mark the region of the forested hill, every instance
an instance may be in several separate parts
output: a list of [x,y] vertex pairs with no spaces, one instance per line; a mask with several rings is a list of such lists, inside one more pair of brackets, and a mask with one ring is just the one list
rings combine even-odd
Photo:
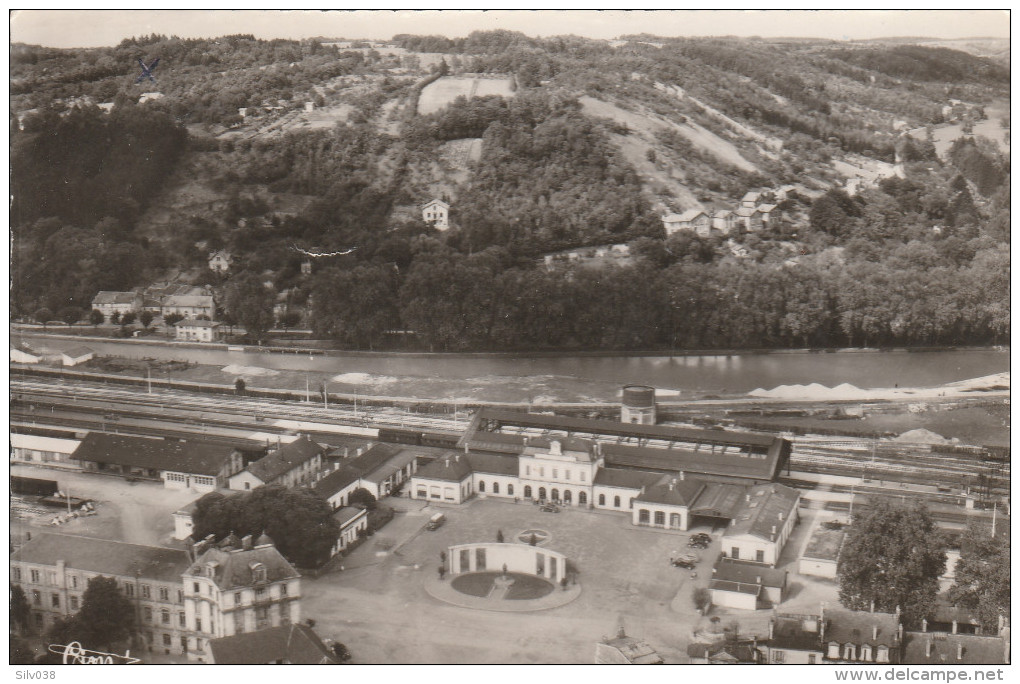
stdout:
[[[339,40],[263,41],[244,34],[195,41],[153,34],[104,49],[59,50],[17,44],[11,49],[13,316],[34,317],[41,310],[85,315],[95,291],[133,288],[172,277],[214,286],[222,301],[241,302],[239,281],[272,283],[267,301],[287,325],[303,324],[357,348],[390,344],[389,330],[414,330],[413,344],[430,349],[749,347],[756,346],[993,343],[1008,339],[1009,113],[1009,71],[1001,61],[918,41],[856,42],[630,36],[603,42],[570,36],[538,39],[503,30],[455,38],[403,35],[381,45]],[[750,232],[666,235],[661,217],[675,212],[735,210],[748,190],[773,198],[782,217]],[[424,224],[420,206],[435,197],[451,203],[449,231]],[[234,257],[229,276],[214,275],[205,264],[210,251],[222,249]],[[225,315],[243,321],[250,312],[239,303]],[[136,78],[156,57],[155,81]],[[307,253],[348,252],[346,256],[308,259]]]

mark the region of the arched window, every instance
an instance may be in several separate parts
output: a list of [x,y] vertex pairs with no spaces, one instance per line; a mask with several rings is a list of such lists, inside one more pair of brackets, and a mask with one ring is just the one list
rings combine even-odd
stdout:
[[507,491],[508,495],[514,495],[514,488],[513,484],[508,484],[507,487]]
[[527,498],[531,498],[532,496],[532,489],[530,485],[526,485],[524,489],[524,497]]
[[605,506],[605,495],[603,494],[599,494],[598,501],[598,505],[601,506]]
[[539,499],[543,499],[543,501],[546,497],[546,490],[544,487],[540,487],[538,491],[538,493]]
[[497,494],[501,493],[500,492],[499,482],[494,482],[492,486],[492,493]]
[[551,497],[553,501],[559,500],[559,491],[556,487],[551,490]]
[[578,498],[578,503],[579,505],[583,505],[587,504],[587,499],[586,492],[581,492],[579,493]]
[[569,505],[571,503],[572,499],[572,494],[570,490],[565,490],[563,494],[563,499],[565,503]]
[[645,509],[639,509],[639,523],[648,524],[649,520],[649,511]]
[[484,481],[479,481],[478,487],[478,491],[481,493],[485,493],[485,485]]
[[619,496],[615,496],[614,499],[614,507],[616,508],[620,508],[621,506],[621,500]]
[[670,527],[678,529],[682,527],[681,523],[682,517],[679,513],[671,513],[670,520]]
[[654,521],[656,525],[665,525],[665,513],[662,511],[656,511],[654,515]]

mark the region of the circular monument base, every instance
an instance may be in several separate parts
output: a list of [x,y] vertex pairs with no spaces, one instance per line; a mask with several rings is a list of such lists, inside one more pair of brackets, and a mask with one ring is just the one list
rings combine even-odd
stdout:
[[434,598],[460,607],[501,612],[525,612],[545,610],[565,605],[576,599],[581,594],[581,586],[577,584],[568,584],[565,590],[560,586],[555,586],[550,580],[534,575],[511,572],[504,577],[502,572],[474,572],[451,576],[444,580],[439,580],[438,575],[426,576],[424,583],[426,591]]

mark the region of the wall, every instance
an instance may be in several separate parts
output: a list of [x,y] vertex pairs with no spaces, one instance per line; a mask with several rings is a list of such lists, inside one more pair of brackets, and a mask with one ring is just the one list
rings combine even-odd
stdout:
[[[523,490],[517,477],[513,476],[482,473],[473,473],[472,480],[474,489],[480,497],[495,497],[512,499],[517,498],[523,498]],[[498,492],[494,491],[494,484],[498,484]]]
[[[540,547],[514,543],[479,543],[450,546],[448,550],[448,560],[451,575],[477,571],[477,549],[485,549],[485,570],[490,571],[501,571],[504,563],[509,571],[533,575],[537,575],[537,557],[541,555],[544,559],[544,571],[541,576],[557,583],[566,577],[567,558],[563,554]],[[462,567],[461,550],[467,550],[469,557],[468,567]],[[555,559],[555,571],[551,566]]]
[[799,562],[798,573],[804,575],[808,575],[833,579],[837,576],[837,561],[801,558]]
[[750,594],[712,589],[711,592],[713,605],[746,610],[757,610],[757,596]]
[[[629,502],[640,494],[640,490],[636,489],[627,489],[596,485],[593,489],[594,493],[593,498],[593,502],[596,508],[611,510],[625,511],[629,512],[631,507]],[[605,504],[600,506],[599,499],[600,495],[605,496]],[[616,507],[614,504],[616,496],[620,496],[620,506]]]
[[[640,501],[636,500],[633,505],[632,518],[632,524],[644,527],[654,527],[664,529],[670,529],[686,531],[689,524],[688,508]],[[664,523],[658,525],[655,521],[656,511],[662,513],[664,517]],[[641,511],[648,511],[648,522],[640,522]],[[678,520],[674,520],[674,516],[679,516]]]
[[[234,475],[229,478],[229,489],[236,490],[245,491],[249,489],[254,489],[263,484],[261,480],[247,471],[243,471]],[[248,483],[248,487],[244,486]]]
[[[419,499],[426,499],[431,502],[454,504],[459,504],[464,502],[473,490],[470,475],[464,481],[456,482],[412,478],[411,485],[412,490],[411,497]],[[428,496],[422,497],[418,491],[423,486]]]

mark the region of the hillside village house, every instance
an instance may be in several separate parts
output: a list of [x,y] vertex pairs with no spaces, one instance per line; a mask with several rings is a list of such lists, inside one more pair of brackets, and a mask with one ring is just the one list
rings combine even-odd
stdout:
[[764,227],[775,227],[779,221],[782,213],[775,204],[760,204],[757,208],[761,215]]
[[86,472],[95,472],[147,479],[160,479],[168,489],[192,489],[199,492],[208,492],[226,486],[228,478],[243,467],[243,454],[238,448],[218,443],[170,440],[95,432],[89,432],[70,458],[78,462]]
[[728,235],[735,227],[736,217],[732,211],[727,209],[723,209],[715,212],[712,216],[711,223],[711,229],[717,231],[724,235]]
[[211,658],[209,640],[300,622],[300,575],[275,547],[270,538],[263,534],[253,542],[251,534],[239,540],[232,534],[216,545],[205,540],[194,546],[195,561],[182,571],[183,601],[189,639],[188,658],[207,663]]
[[208,263],[210,270],[219,273],[225,273],[229,271],[232,259],[231,253],[225,250],[220,250],[210,253]]
[[710,218],[705,212],[699,209],[691,209],[679,214],[670,214],[662,219],[667,236],[672,235],[677,232],[683,230],[694,232],[700,236],[705,237],[709,235],[711,229]]
[[242,471],[229,477],[229,488],[235,490],[249,490],[265,485],[281,485],[287,487],[301,486],[310,484],[318,478],[322,469],[325,448],[313,441],[306,435],[287,444],[279,446],[264,457],[251,463]]
[[164,298],[161,307],[161,315],[166,316],[172,314],[177,314],[189,318],[197,318],[203,315],[213,320],[216,315],[216,306],[212,295],[192,295],[171,295]]
[[438,230],[445,230],[449,228],[449,213],[450,205],[442,200],[438,199],[434,199],[422,206],[422,217],[425,222],[430,224]]
[[736,225],[740,227],[741,231],[745,233],[758,232],[762,230],[764,226],[762,214],[757,208],[741,206],[734,211]]
[[220,322],[200,320],[189,318],[175,323],[175,339],[183,341],[212,342],[219,338],[219,329],[221,325]]
[[103,313],[108,321],[113,314],[122,315],[129,312],[136,312],[142,309],[143,298],[141,294],[134,292],[100,291],[94,298],[92,302],[92,308],[98,310]]
[[114,579],[123,593],[136,607],[140,633],[150,649],[176,654],[186,653],[188,629],[186,622],[182,575],[190,566],[190,558],[186,550],[131,544],[118,541],[40,532],[10,556],[11,583],[21,587],[29,601],[32,628],[41,634],[59,619],[73,615],[81,609],[84,593],[91,579],[100,576]]

